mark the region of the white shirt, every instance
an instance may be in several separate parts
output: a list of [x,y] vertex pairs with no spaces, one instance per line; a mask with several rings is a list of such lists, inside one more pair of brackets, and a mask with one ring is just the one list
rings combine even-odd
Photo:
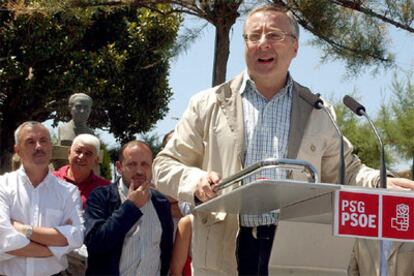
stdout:
[[[160,275],[161,263],[160,257],[161,253],[160,247],[162,231],[161,224],[155,209],[151,200],[149,200],[143,207],[139,208],[143,215],[128,232],[125,237],[119,267],[120,275],[126,276],[145,275],[151,276],[154,275]],[[121,202],[125,201],[127,197],[128,189],[120,178],[118,190],[120,194]]]
[[[21,166],[17,171],[5,174],[0,177],[0,275],[26,275],[31,276],[56,274],[67,268],[67,261],[65,255],[75,248],[79,248],[83,242],[83,235],[84,231],[80,195],[77,187],[73,185],[58,179],[49,172],[43,180],[36,188],[32,185],[23,168]],[[69,245],[60,247],[56,246],[48,246],[49,250],[52,252],[53,256],[44,258],[20,257],[8,254],[6,252],[22,248],[29,244],[30,241],[22,234],[16,231],[11,223],[11,219],[30,225],[40,227],[53,227],[63,235],[64,235]],[[64,225],[69,219],[73,223],[70,225]]]

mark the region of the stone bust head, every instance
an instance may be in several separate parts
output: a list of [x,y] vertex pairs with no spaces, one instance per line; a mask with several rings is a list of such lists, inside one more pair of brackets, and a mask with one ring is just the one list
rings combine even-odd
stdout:
[[67,123],[63,125],[58,128],[58,145],[70,146],[73,140],[77,135],[85,133],[92,134],[93,136],[94,132],[93,129],[89,128],[87,124],[88,119],[91,113],[92,106],[93,100],[89,95],[82,93],[75,93],[70,96],[68,105],[69,109],[72,119]]
[[71,95],[69,99],[69,107],[72,118],[73,122],[74,120],[75,125],[82,124],[86,124],[87,121],[90,115],[93,101],[91,97],[86,94],[82,93],[76,93],[72,95]]

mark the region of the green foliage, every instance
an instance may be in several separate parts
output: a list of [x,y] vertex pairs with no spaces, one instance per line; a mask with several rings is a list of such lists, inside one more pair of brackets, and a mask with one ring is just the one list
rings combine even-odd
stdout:
[[[356,11],[359,9],[357,1],[347,1],[354,2],[355,6],[345,7],[334,2],[340,2],[342,1],[319,0],[302,0],[298,1],[288,1],[290,6],[294,8],[299,21],[303,27],[311,32],[315,35],[315,39],[310,43],[321,48],[323,53],[321,61],[337,60],[341,60],[345,62],[350,75],[357,75],[362,69],[370,66],[376,68],[382,67],[387,68],[393,64],[394,56],[388,52],[389,43],[386,25],[381,19],[373,16],[368,11],[365,13]],[[365,7],[370,7],[366,0]]]
[[107,145],[102,142],[101,143],[101,149],[103,153],[102,160],[102,161],[100,164],[100,176],[109,180],[113,179],[112,178],[112,174],[111,167],[112,164],[109,152],[107,148]]
[[[342,103],[336,102],[334,105],[337,117],[337,122],[344,136],[348,138],[354,147],[354,152],[361,160],[365,164],[370,167],[379,169],[380,165],[380,153],[378,144],[374,134],[367,122],[353,114],[349,109],[345,107]],[[385,148],[386,152],[385,157],[388,165],[392,165],[393,161],[389,149]]]
[[120,146],[115,146],[117,147],[110,148],[108,151],[111,162],[114,163],[117,161],[118,161],[119,154],[120,148]]
[[161,149],[161,143],[157,134],[153,133],[154,134],[148,133],[146,133],[141,135],[141,140],[148,144],[150,147],[153,153],[154,159],[157,154],[158,154]]
[[[132,138],[135,133],[148,131],[158,120],[163,118],[168,110],[167,106],[172,94],[168,81],[170,51],[173,47],[181,20],[180,16],[174,15],[169,6],[157,4],[156,9],[165,13],[155,12],[148,8],[135,9],[127,7],[108,9],[104,8],[70,9],[56,13],[41,13],[42,10],[19,14],[11,11],[0,13],[0,135],[1,143],[0,154],[12,148],[12,132],[22,121],[54,119],[55,125],[59,120],[69,120],[67,101],[70,94],[77,92],[88,93],[95,100],[89,123],[94,128],[103,128],[114,134],[119,141],[126,141]],[[0,0],[0,5],[9,1]]]
[[407,160],[411,159],[413,164],[412,171],[414,171],[414,93],[414,84],[412,81],[412,73],[407,73],[405,82],[398,79],[397,75],[395,75],[391,87],[393,96],[388,103],[382,105],[379,120],[387,138],[387,143],[391,144],[402,157]]

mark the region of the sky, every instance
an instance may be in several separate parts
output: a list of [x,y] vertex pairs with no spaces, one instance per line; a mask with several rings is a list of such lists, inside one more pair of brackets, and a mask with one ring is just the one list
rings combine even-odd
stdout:
[[[341,62],[320,63],[321,51],[316,47],[309,45],[310,34],[301,29],[298,56],[292,61],[290,72],[295,80],[311,89],[315,93],[320,93],[324,98],[340,100],[345,95],[355,91],[359,97],[361,103],[365,106],[370,117],[374,117],[383,100],[390,96],[390,86],[395,71],[399,77],[404,78],[404,70],[414,69],[414,35],[409,33],[392,29],[390,33],[392,42],[390,48],[396,55],[396,63],[399,69],[386,72],[382,71],[375,75],[369,72],[362,73],[356,78],[346,78],[345,64]],[[165,118],[157,123],[152,132],[158,135],[162,139],[163,135],[173,128],[184,111],[189,101],[190,97],[198,92],[211,87],[211,81],[213,61],[214,41],[214,28],[209,24],[203,31],[198,39],[191,45],[187,51],[180,54],[171,64],[169,81],[173,92],[173,97],[169,104],[169,111]],[[244,54],[244,43],[242,37],[242,28],[245,17],[240,17],[233,28],[230,37],[231,45],[227,73],[227,81],[245,69]],[[186,17],[184,23],[185,27],[199,26],[205,22],[193,17]],[[98,131],[102,139],[111,147],[117,144],[111,135]]]

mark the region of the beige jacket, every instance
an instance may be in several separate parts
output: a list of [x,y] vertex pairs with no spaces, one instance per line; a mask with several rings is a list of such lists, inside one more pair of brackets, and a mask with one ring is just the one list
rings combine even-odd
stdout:
[[[354,248],[353,257],[350,264],[348,275],[353,276],[359,275],[364,276],[379,276],[379,244],[378,240],[370,240],[358,239],[355,244]],[[414,243],[410,242],[403,243],[401,242],[393,242],[390,253],[387,260],[387,276],[403,276],[414,275]]]
[[[194,193],[196,185],[200,178],[209,171],[216,171],[224,178],[242,170],[242,158],[244,150],[244,138],[242,101],[239,90],[243,80],[242,74],[228,82],[195,95],[190,101],[189,105],[176,127],[174,135],[166,147],[155,159],[153,169],[155,180],[161,191],[180,200],[194,203]],[[305,160],[311,162],[317,170],[322,182],[327,183],[336,183],[338,172],[339,140],[334,128],[325,112],[314,109],[299,96],[307,89],[294,82],[293,91],[291,121],[288,149],[288,158]],[[238,222],[237,216],[223,213],[196,213],[194,219],[192,246],[193,260],[193,268],[196,275],[235,275],[237,270],[235,250]],[[369,186],[375,186],[378,180],[378,172],[364,166],[356,156],[352,155],[352,148],[347,140],[345,147],[346,173],[346,184]],[[307,180],[304,176],[295,172],[292,177],[298,180]]]

